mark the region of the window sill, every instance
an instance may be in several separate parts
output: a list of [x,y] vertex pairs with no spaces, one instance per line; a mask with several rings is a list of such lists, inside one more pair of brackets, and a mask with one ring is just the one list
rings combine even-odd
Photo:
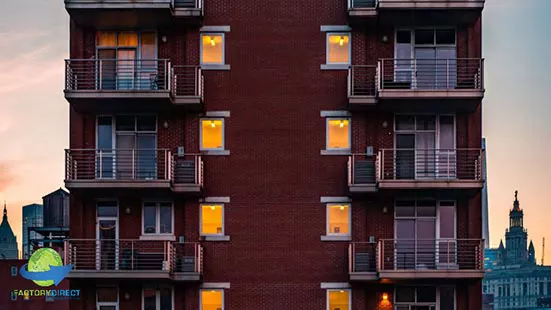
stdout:
[[231,155],[229,150],[204,150],[200,152],[205,155],[223,156]]
[[321,150],[320,153],[322,155],[352,155],[351,151],[349,150]]
[[161,241],[175,241],[176,239],[177,238],[173,235],[161,235],[159,234],[155,235],[151,234],[153,235],[141,235],[139,238],[139,240]]
[[321,64],[320,67],[321,70],[348,70],[350,66],[349,64]]
[[347,235],[325,235],[321,236],[321,241],[351,241],[351,236]]
[[204,64],[200,66],[202,70],[230,70],[230,65],[226,64]]
[[201,236],[201,239],[205,241],[230,241],[230,236],[226,235],[218,235],[216,236]]

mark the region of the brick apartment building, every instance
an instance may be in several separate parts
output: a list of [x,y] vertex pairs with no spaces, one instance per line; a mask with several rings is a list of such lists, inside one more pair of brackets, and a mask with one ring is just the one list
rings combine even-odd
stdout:
[[64,0],[70,16],[70,59],[66,60],[65,98],[70,102],[70,148],[66,152],[66,186],[70,191],[70,239],[65,242],[65,262],[76,266],[70,274],[70,287],[81,289],[83,299],[71,301],[71,309],[127,310],[192,309],[212,310],[353,309],[481,309],[482,301],[483,254],[481,198],[484,151],[481,147],[481,104],[484,93],[481,47],[481,14],[485,0],[326,0],[322,1],[116,0]]

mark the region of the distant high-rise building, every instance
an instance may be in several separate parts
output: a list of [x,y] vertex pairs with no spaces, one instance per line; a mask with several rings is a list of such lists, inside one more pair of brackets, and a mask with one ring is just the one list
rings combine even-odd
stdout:
[[490,248],[489,221],[489,216],[488,193],[488,186],[487,169],[487,165],[486,158],[487,160],[486,140],[484,137],[482,140],[482,148],[485,150],[486,156],[483,157],[483,161],[482,163],[483,167],[484,181],[484,185],[482,191],[482,218],[483,228],[482,232],[485,246],[485,248]]
[[22,207],[22,242],[23,258],[28,259],[32,251],[32,245],[28,240],[37,240],[42,238],[37,232],[29,230],[33,227],[42,227],[43,223],[43,206],[39,204],[31,204]]
[[536,264],[535,248],[532,242],[528,243],[528,234],[523,225],[524,213],[518,200],[518,192],[515,192],[515,199],[510,214],[509,227],[506,231],[506,242],[501,241],[498,248],[485,250],[485,262],[486,274],[483,284],[483,296],[492,295],[492,307],[487,309],[499,310],[504,309],[512,310],[537,309],[548,309],[540,305],[551,299],[551,266],[542,266]]
[[18,252],[17,241],[12,229],[8,221],[6,204],[4,203],[3,217],[2,221],[0,225],[0,259],[18,259]]

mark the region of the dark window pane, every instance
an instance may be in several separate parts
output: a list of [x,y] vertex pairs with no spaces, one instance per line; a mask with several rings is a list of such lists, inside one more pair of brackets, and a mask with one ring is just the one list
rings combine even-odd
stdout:
[[116,130],[119,131],[135,131],[135,118],[134,116],[124,115],[120,115],[116,117]]
[[397,31],[396,36],[397,36],[396,39],[397,43],[411,43],[411,31],[407,30],[399,30],[401,31]]
[[144,213],[143,217],[144,229],[144,233],[146,233],[151,234],[156,233],[156,208],[155,204],[144,204],[144,208],[143,211]]
[[97,295],[97,301],[100,302],[117,302],[118,300],[118,296],[117,287],[99,287],[96,289]]
[[455,30],[453,29],[437,29],[436,32],[436,44],[451,44],[449,45],[455,44],[456,39]]
[[144,289],[143,294],[143,309],[146,310],[157,310],[156,307],[156,291],[153,289]]
[[417,216],[420,217],[435,217],[436,215],[436,207],[426,206],[421,206],[417,207]]
[[436,124],[436,117],[434,116],[417,116],[416,121],[416,129],[419,130],[435,130]]
[[395,295],[396,302],[414,302],[415,300],[415,289],[412,287],[396,287],[396,293],[395,291],[396,297]]
[[432,287],[428,286],[424,287],[420,286],[422,287],[417,287],[417,302],[436,302],[436,287]]
[[408,115],[396,115],[396,130],[414,130],[414,116]]
[[98,137],[97,138],[97,148],[101,150],[109,150],[113,148],[112,143],[113,132],[112,131],[112,117],[98,117],[97,121],[98,123],[97,133]]
[[97,216],[100,217],[117,217],[118,213],[118,207],[116,202],[98,202],[97,205]]
[[[415,145],[415,135],[411,134],[397,134],[396,137],[396,148],[399,149],[414,149]],[[412,162],[408,164],[413,164],[413,162]]]
[[169,288],[161,288],[160,293],[160,310],[173,310],[172,305],[172,290]]
[[172,233],[172,207],[169,203],[165,205],[161,205],[160,210],[160,233]]
[[139,115],[141,116],[137,116],[137,130],[140,131],[156,131],[156,116],[154,115]]
[[415,30],[415,44],[419,45],[420,44],[430,44],[430,45],[434,44],[434,30],[432,29],[418,29],[420,30]]
[[442,207],[441,205],[440,210],[440,238],[455,238],[455,207]]
[[395,204],[395,213],[397,217],[403,217],[407,216],[410,217],[415,216],[415,201],[396,201]]

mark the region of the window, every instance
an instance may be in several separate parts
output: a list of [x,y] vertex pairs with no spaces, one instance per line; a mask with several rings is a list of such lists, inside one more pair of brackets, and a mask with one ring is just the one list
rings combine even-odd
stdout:
[[333,64],[340,65],[344,64],[346,65],[350,64],[351,45],[350,43],[351,33],[341,33],[327,32],[327,38],[326,63],[329,65]]
[[173,207],[171,202],[145,202],[143,205],[143,234],[164,234],[171,235],[173,232]]
[[342,204],[335,203],[327,204],[327,235],[343,235],[350,236],[351,212],[351,208],[350,204],[346,203]]
[[[440,307],[438,309],[455,310],[455,291],[454,287],[448,286],[437,287],[431,286],[418,286],[416,287],[400,286],[395,287],[395,294],[394,296],[396,309],[400,310],[405,309],[437,309],[437,304],[439,303]],[[437,298],[439,302],[437,302]]]
[[327,133],[326,142],[326,146],[327,150],[351,150],[351,120],[348,118],[326,118],[326,129]]
[[97,310],[118,310],[118,287],[97,287],[96,290],[96,294]]
[[224,291],[220,289],[212,290],[202,289],[200,295],[200,310],[224,310]]
[[224,235],[224,204],[202,204],[201,206],[200,233],[202,236],[215,235]]
[[346,310],[351,309],[351,290],[347,289],[334,289],[330,290],[327,290],[327,310]]
[[201,65],[218,65],[225,64],[225,33],[201,33]]
[[224,150],[224,118],[210,118],[208,119],[201,119],[200,136],[201,134],[200,149],[203,150]]
[[157,288],[143,288],[143,310],[173,310],[173,296],[172,288],[168,287],[161,287]]

